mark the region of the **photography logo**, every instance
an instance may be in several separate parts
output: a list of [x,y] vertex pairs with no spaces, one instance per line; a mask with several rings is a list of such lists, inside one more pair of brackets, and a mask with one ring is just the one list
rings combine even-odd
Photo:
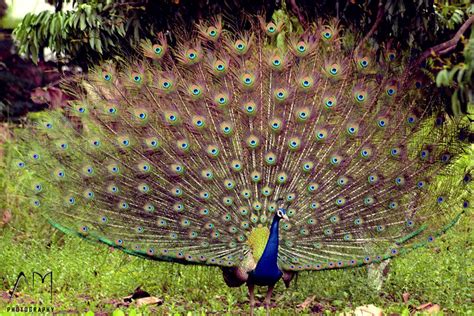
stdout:
[[[49,306],[44,305],[40,306],[30,305],[19,305],[7,306],[7,312],[53,312],[54,308],[52,305],[53,301],[53,272],[51,271],[43,275],[33,270],[31,280],[32,288],[29,289],[33,289],[40,279],[42,284],[46,284],[48,276],[49,278],[49,284],[50,302]],[[24,272],[20,272],[17,277],[15,284],[10,296],[9,303],[11,303],[14,297],[21,280],[25,282],[28,288],[29,288],[29,284],[28,279]]]

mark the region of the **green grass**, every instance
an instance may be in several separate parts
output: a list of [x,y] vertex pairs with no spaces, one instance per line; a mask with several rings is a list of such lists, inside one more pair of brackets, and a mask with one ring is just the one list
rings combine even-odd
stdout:
[[[198,267],[149,261],[130,256],[102,245],[93,244],[63,234],[43,225],[40,217],[27,225],[36,225],[37,233],[18,230],[15,226],[24,214],[14,209],[12,221],[1,230],[2,238],[0,242],[1,256],[0,274],[3,280],[2,291],[7,291],[13,288],[17,276],[22,270],[29,278],[34,270],[43,273],[53,271],[54,276],[53,293],[53,305],[56,310],[85,312],[89,310],[111,312],[117,309],[122,298],[132,293],[136,287],[140,286],[154,296],[164,298],[164,304],[158,307],[148,307],[137,310],[165,314],[185,314],[189,311],[207,313],[235,313],[248,311],[246,287],[229,288],[225,285],[218,269],[209,267]],[[272,314],[293,314],[298,304],[314,294],[316,299],[329,314],[338,311],[347,311],[357,306],[371,303],[383,308],[388,312],[402,312],[426,302],[438,303],[449,314],[467,313],[473,309],[469,275],[472,279],[472,229],[468,223],[474,219],[465,217],[454,228],[437,240],[429,247],[423,248],[393,260],[389,265],[389,273],[380,292],[376,291],[367,277],[367,268],[300,273],[298,280],[288,290],[279,282],[274,297],[278,302],[278,308],[273,309]],[[43,285],[33,288],[21,282],[18,291],[23,294],[14,300],[10,306],[44,302],[47,306],[50,300],[47,286]],[[0,312],[6,311],[8,300],[0,298]],[[411,294],[409,304],[403,304],[402,295],[405,291]],[[264,288],[258,290],[259,301],[263,300]],[[133,307],[123,308],[128,314]],[[257,312],[266,314],[261,306]]]

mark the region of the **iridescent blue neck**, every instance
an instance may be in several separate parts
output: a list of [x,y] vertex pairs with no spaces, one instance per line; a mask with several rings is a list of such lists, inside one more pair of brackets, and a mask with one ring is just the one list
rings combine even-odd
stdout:
[[278,248],[279,244],[279,223],[281,218],[279,216],[275,215],[272,222],[270,230],[270,235],[263,253],[258,263],[257,267],[260,266],[264,267],[268,269],[277,267]]

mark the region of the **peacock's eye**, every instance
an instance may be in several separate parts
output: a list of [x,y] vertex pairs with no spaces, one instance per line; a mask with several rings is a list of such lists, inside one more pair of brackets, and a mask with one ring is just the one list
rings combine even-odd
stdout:
[[107,74],[106,75],[105,73],[104,78],[106,81],[110,81],[111,79],[111,75]]

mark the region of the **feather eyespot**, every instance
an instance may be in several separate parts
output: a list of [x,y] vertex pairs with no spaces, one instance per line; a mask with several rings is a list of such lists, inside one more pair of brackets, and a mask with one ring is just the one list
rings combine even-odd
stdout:
[[305,108],[298,109],[296,112],[297,116],[297,121],[300,122],[304,123],[308,121],[310,119],[311,115],[311,111],[309,107],[305,107]]
[[368,178],[368,182],[371,184],[376,184],[378,182],[379,178],[376,174],[371,174],[373,175],[369,175]]
[[277,175],[277,181],[279,184],[283,184],[286,183],[286,182],[288,178],[287,174],[283,172],[282,172],[278,174]]
[[347,133],[351,136],[357,135],[358,130],[358,126],[357,125],[349,124],[346,129]]
[[218,31],[216,27],[212,26],[207,29],[207,33],[210,37],[215,38],[217,37],[218,33]]
[[321,32],[321,34],[323,39],[325,40],[329,40],[331,39],[333,35],[331,30],[330,29],[326,29]]
[[246,44],[243,41],[239,40],[235,43],[234,47],[239,51],[241,51],[245,49],[246,48]]
[[279,88],[274,91],[274,96],[276,100],[276,101],[281,102],[285,101],[288,97],[288,92],[287,90],[283,88]]
[[244,73],[241,77],[241,81],[244,86],[245,87],[249,88],[252,87],[255,81],[255,76],[251,73]]
[[269,165],[273,165],[277,162],[277,158],[275,154],[271,152],[265,155],[265,162]]
[[257,171],[253,171],[250,176],[251,176],[251,180],[254,182],[259,182],[261,179],[261,173]]
[[303,53],[305,53],[307,50],[307,44],[305,42],[301,41],[297,43],[296,47],[298,52]]
[[405,184],[405,178],[401,176],[397,177],[395,179],[396,186],[397,185],[401,186]]
[[310,193],[312,193],[316,191],[317,189],[318,191],[319,185],[315,183],[310,183],[307,187],[307,191]]
[[367,148],[363,148],[360,153],[360,154],[363,158],[367,158],[370,157],[371,153],[371,150]]
[[385,128],[387,124],[387,123],[386,119],[380,118],[382,119],[378,119],[377,121],[377,125],[382,128]]
[[197,97],[201,95],[202,91],[200,87],[196,86],[191,86],[189,90],[193,96]]
[[242,168],[242,164],[241,162],[237,160],[233,160],[231,163],[231,166],[233,170],[237,172],[241,170]]
[[295,151],[299,149],[301,145],[301,141],[300,139],[296,137],[291,137],[288,142],[288,146],[290,150],[294,150]]
[[244,113],[245,113],[250,116],[251,116],[255,115],[257,111],[257,107],[256,103],[252,101],[247,101],[243,106]]
[[359,66],[364,69],[368,67],[369,65],[369,60],[365,57],[361,59],[360,59],[358,63]]
[[318,202],[312,202],[310,205],[310,209],[314,210],[320,208],[320,203]]
[[276,117],[269,122],[269,125],[271,129],[273,132],[277,132],[281,130],[282,126],[282,121]]
[[337,102],[335,97],[326,97],[323,99],[323,103],[324,105],[327,109],[334,108],[332,107],[336,106],[336,102]]
[[265,33],[266,31],[267,35],[272,36],[279,32],[280,27],[275,24],[276,23],[270,22],[265,27]]
[[142,81],[142,77],[139,75],[135,75],[134,74],[133,79],[135,83],[140,83]]
[[144,210],[149,212],[153,212],[155,209],[154,205],[153,205],[149,203],[147,203],[146,205],[145,203]]
[[42,185],[41,184],[37,184],[34,186],[34,190],[37,192],[41,192],[42,190]]
[[233,133],[233,127],[230,123],[224,122],[220,124],[220,129],[223,134],[227,136]]
[[305,88],[307,88],[311,86],[311,84],[310,80],[306,79],[304,79],[301,81],[301,85]]
[[156,55],[160,55],[161,54],[163,50],[162,46],[158,45],[154,45],[153,48],[153,50]]
[[303,172],[310,172],[314,167],[314,163],[311,161],[305,161],[307,162],[303,162],[302,167],[301,167]]

